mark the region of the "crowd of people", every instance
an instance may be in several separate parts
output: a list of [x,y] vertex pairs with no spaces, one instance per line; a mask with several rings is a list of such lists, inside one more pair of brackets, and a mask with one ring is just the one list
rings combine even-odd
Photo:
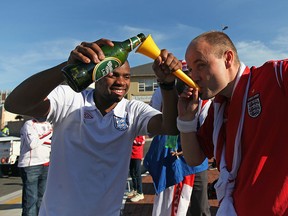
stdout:
[[[83,42],[71,52],[68,61],[34,75],[25,80],[10,93],[5,103],[5,109],[10,112],[29,116],[50,122],[53,126],[52,148],[46,188],[39,211],[39,216],[52,215],[86,215],[119,216],[131,159],[133,141],[139,135],[176,137],[180,139],[181,149],[170,153],[175,158],[181,157],[187,166],[199,166],[208,158],[214,158],[219,172],[219,178],[215,186],[220,205],[216,215],[242,216],[257,215],[288,215],[287,193],[288,189],[288,171],[286,155],[288,150],[287,126],[280,122],[288,122],[288,98],[288,59],[267,61],[262,66],[250,68],[240,61],[236,48],[226,33],[217,31],[203,33],[192,40],[188,46],[185,55],[189,74],[200,88],[185,87],[181,93],[176,90],[174,71],[182,68],[182,63],[169,50],[163,49],[152,65],[161,93],[161,111],[141,101],[124,99],[130,85],[130,66],[128,61],[97,82],[94,89],[87,89],[80,93],[74,92],[69,86],[63,85],[64,80],[61,70],[67,64],[83,62],[87,63],[92,62],[96,64],[105,58],[101,48],[103,44],[113,46],[112,40],[100,39],[91,43]],[[199,125],[201,105],[200,101],[212,101],[204,121]],[[132,185],[136,195],[143,194],[139,187]],[[280,166],[279,157],[284,165]],[[138,196],[138,202],[143,197]]]

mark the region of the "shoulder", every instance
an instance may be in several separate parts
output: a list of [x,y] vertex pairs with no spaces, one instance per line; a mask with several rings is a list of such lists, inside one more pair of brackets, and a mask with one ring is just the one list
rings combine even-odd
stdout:
[[79,93],[70,88],[70,86],[64,85],[60,85],[54,89],[48,96],[48,99],[51,101],[56,101],[61,104],[70,104],[79,102],[79,100],[84,100],[90,92],[94,91],[92,90],[84,90],[84,91]]
[[260,79],[262,84],[266,82],[270,84],[271,84],[272,79],[276,81],[278,86],[281,88],[286,85],[287,85],[288,75],[288,59],[285,59],[281,60],[272,60],[265,62],[262,66],[258,67],[252,67],[251,69],[252,75],[252,79],[257,80],[258,78]]
[[33,125],[34,123],[35,122],[31,119],[32,120],[28,120],[24,123],[23,127],[28,127]]
[[284,72],[287,73],[288,69],[288,59],[285,59],[281,60],[271,60],[266,62],[262,65],[258,67],[255,66],[251,67],[251,71],[255,72],[258,71],[271,71],[277,73],[277,72],[284,73]]
[[19,133],[23,133],[25,131],[30,130],[30,127],[31,129],[34,123],[33,120],[27,120],[23,125],[21,129],[21,132]]
[[155,112],[160,113],[160,111],[159,111],[148,104],[142,101],[136,100],[130,100],[128,103],[128,105],[130,108],[131,109],[135,111],[135,110],[141,112]]

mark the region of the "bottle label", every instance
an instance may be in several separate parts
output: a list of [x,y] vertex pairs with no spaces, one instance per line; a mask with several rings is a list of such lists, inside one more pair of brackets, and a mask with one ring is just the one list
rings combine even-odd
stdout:
[[122,64],[122,63],[118,58],[112,57],[108,57],[106,58],[95,66],[93,70],[92,79],[95,82],[99,80],[110,73],[112,73],[114,69],[121,66]]

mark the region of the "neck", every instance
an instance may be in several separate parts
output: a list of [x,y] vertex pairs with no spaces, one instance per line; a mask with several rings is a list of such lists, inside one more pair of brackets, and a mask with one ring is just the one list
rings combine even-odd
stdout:
[[221,93],[221,95],[225,97],[229,100],[230,100],[232,96],[234,91],[235,85],[237,85],[238,78],[237,78],[241,70],[241,66],[242,65],[238,64],[234,66],[236,67],[231,67],[229,72],[230,76],[230,81],[225,88]]
[[113,109],[115,108],[118,103],[117,102],[109,101],[106,100],[102,97],[95,93],[97,92],[95,90],[93,96],[94,102],[96,106],[103,116],[104,116],[108,113]]

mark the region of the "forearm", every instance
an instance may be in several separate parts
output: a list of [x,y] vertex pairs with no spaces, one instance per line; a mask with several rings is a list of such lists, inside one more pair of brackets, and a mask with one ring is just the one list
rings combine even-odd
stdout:
[[24,81],[19,85],[10,93],[5,102],[5,109],[10,112],[20,114],[32,116],[39,115],[45,115],[41,112],[48,112],[47,108],[49,107],[48,102],[49,101],[45,101],[49,93],[56,87],[64,81],[64,78],[62,74],[61,70],[66,64],[66,62],[58,65],[54,67],[38,73],[30,77]]
[[188,133],[180,133],[181,140],[181,144],[184,157],[187,164],[191,166],[196,166],[201,164],[205,158],[204,152],[202,150],[197,138],[196,132],[192,132]]
[[43,145],[43,140],[42,140],[37,137],[33,137],[35,138],[32,138],[30,143],[28,144],[30,144],[30,148],[31,150],[37,148],[42,145]]
[[177,128],[176,121],[178,113],[177,110],[177,106],[178,96],[175,87],[172,88],[174,89],[168,90],[161,90],[162,104],[162,114],[157,115],[151,118],[151,119],[148,124],[148,131],[150,136],[152,137],[155,135],[175,135],[179,134],[179,132]]
[[170,135],[175,135],[179,133],[178,129],[177,128],[176,120],[178,115],[177,106],[178,100],[178,96],[175,86],[174,89],[170,90],[165,90],[161,89],[162,99],[163,97],[162,113],[163,115],[162,120],[163,118],[162,124],[165,129],[166,133]]

